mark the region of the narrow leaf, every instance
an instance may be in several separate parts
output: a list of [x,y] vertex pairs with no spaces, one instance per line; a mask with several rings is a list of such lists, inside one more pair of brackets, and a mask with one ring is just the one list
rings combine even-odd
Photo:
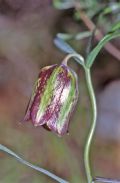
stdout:
[[112,26],[110,33],[111,32],[113,32],[119,29],[120,31],[120,21],[116,23]]
[[70,182],[66,181],[52,173],[47,170],[44,169],[34,165],[30,163],[23,159],[15,153],[6,147],[4,145],[0,144],[0,150],[5,152],[12,156],[17,160],[23,164],[27,165],[27,166],[32,168],[33,169],[38,171],[50,177],[60,183],[68,183]]
[[53,3],[54,7],[61,10],[62,9],[66,9],[73,8],[75,5],[74,0],[68,0],[70,1],[66,0],[53,0]]
[[89,69],[91,67],[96,57],[100,51],[104,46],[106,43],[115,38],[120,37],[120,32],[112,32],[114,33],[110,33],[105,36],[98,44],[90,53],[87,58],[86,63],[86,65]]
[[93,180],[96,182],[110,183],[120,183],[120,180],[118,180],[107,178],[97,177]]
[[70,40],[74,38],[74,35],[66,33],[59,33],[58,32],[57,37],[64,40]]
[[86,31],[82,32],[74,34],[63,33],[59,33],[58,32],[57,37],[66,41],[69,40],[73,39],[77,40],[81,40],[85,38],[90,37],[92,33],[89,31]]
[[75,35],[75,39],[78,40],[80,40],[91,36],[92,33],[89,31],[84,31],[86,32],[81,32]]
[[77,53],[71,46],[62,39],[57,36],[54,40],[54,43],[56,46],[57,47],[62,51],[65,53],[71,54],[72,53]]

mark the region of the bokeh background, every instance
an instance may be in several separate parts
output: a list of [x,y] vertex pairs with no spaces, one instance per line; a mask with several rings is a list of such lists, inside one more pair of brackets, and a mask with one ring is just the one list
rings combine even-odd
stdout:
[[[59,176],[73,183],[85,183],[85,177],[83,161],[83,153],[85,141],[90,124],[90,105],[85,83],[84,74],[82,70],[76,63],[70,62],[70,66],[77,72],[79,80],[79,88],[80,94],[78,104],[71,120],[70,130],[70,134],[60,138],[40,127],[38,128],[33,127],[30,122],[23,125],[20,124],[24,116],[25,112],[32,90],[33,85],[38,75],[40,68],[49,65],[57,63],[60,64],[65,55],[58,50],[53,44],[53,40],[57,32],[62,32],[69,31],[74,32],[84,30],[85,26],[83,24],[75,23],[72,14],[72,10],[67,11],[59,11],[52,6],[52,1],[48,0],[0,0],[0,143],[5,145],[20,155],[26,160],[49,170]],[[99,176],[120,179],[120,91],[120,62],[116,60],[103,49],[97,58],[92,70],[92,76],[97,99],[98,109],[98,123],[91,151],[91,163],[93,168],[94,176]],[[0,183],[51,183],[55,181],[19,163],[15,160],[4,153],[0,151]],[[84,51],[87,44],[87,40],[72,43],[80,53],[84,54]],[[119,47],[119,39],[113,42]]]

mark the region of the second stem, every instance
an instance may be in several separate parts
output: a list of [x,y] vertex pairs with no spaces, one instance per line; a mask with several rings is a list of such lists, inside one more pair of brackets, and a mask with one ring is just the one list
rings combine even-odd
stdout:
[[84,67],[86,79],[87,86],[89,94],[92,110],[92,121],[90,129],[88,133],[88,135],[85,146],[84,155],[84,161],[86,173],[87,178],[88,182],[89,183],[91,183],[93,179],[91,167],[90,162],[90,149],[93,137],[95,131],[96,123],[97,115],[97,111],[96,100],[93,87],[91,78],[90,69],[89,69],[85,67]]

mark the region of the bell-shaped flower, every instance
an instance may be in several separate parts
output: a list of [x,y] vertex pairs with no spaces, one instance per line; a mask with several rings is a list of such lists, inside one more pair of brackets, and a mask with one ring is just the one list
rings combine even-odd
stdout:
[[36,81],[34,89],[30,100],[27,109],[24,119],[24,121],[26,121],[31,120],[35,127],[36,126],[42,126],[51,131],[56,133],[60,136],[61,136],[68,132],[69,123],[71,115],[74,109],[77,102],[78,96],[78,87],[77,76],[75,72],[65,63],[64,62],[60,65],[55,64],[51,66],[47,66],[42,69],[41,70],[37,81]]

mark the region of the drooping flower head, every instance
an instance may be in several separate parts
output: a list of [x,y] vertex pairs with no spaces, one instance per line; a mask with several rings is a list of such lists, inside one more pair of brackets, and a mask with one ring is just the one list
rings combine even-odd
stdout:
[[41,70],[39,74],[38,79],[35,84],[34,90],[30,100],[28,106],[24,120],[25,121],[31,120],[35,127],[36,126],[42,126],[48,129],[49,130],[54,132],[61,136],[68,132],[69,120],[77,102],[78,97],[78,93],[77,78],[76,74],[71,68],[67,66],[67,64],[63,62],[60,66],[56,64],[51,66],[47,66],[42,69]]

